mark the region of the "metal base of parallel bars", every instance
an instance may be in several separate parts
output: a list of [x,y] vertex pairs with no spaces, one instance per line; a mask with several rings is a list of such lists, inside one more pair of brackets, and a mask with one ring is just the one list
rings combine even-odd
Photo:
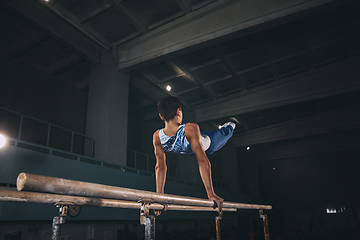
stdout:
[[73,205],[70,203],[64,203],[60,202],[54,205],[59,208],[59,216],[55,216],[53,219],[52,226],[52,233],[51,240],[60,240],[61,226],[61,225],[65,223],[67,215],[69,205]]
[[142,225],[145,225],[145,240],[155,240],[155,216],[144,216]]
[[264,234],[265,240],[270,240],[268,227],[268,223],[267,214],[263,214],[263,210],[262,209],[260,210],[259,211],[260,218],[264,219],[263,220]]
[[221,240],[221,236],[220,225],[221,216],[217,216],[215,219],[216,227],[216,240]]
[[142,201],[141,203],[140,216],[140,224],[144,225],[145,227],[145,240],[155,240],[155,216],[153,216],[149,215],[149,207],[152,201],[154,200],[150,199],[146,199],[146,202]]

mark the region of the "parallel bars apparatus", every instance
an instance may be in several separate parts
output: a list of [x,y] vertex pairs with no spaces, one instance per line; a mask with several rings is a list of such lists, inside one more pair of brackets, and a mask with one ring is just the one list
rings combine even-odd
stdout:
[[[155,240],[155,217],[149,215],[149,210],[164,210],[164,204],[168,205],[167,210],[192,211],[217,211],[214,201],[198,198],[158,193],[152,192],[85,182],[57,178],[24,173],[18,175],[17,184],[17,191],[5,190],[0,190],[0,201],[37,203],[48,204],[55,204],[59,209],[59,216],[54,217],[52,227],[53,231],[52,240],[60,240],[60,226],[65,222],[69,205],[78,205],[104,207],[140,209],[140,223],[145,225],[145,240]],[[269,240],[267,215],[262,213],[264,209],[270,210],[273,206],[228,202],[224,202],[222,211],[237,211],[237,209],[256,209],[260,211],[260,216],[263,220],[264,224],[264,228],[265,240]],[[216,239],[220,240],[220,225],[221,213],[216,219]],[[34,192],[26,192],[21,190],[36,191]]]

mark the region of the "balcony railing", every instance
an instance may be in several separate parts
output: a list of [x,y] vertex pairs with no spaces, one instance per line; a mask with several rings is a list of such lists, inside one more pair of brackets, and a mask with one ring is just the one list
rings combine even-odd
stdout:
[[61,127],[35,118],[10,110],[0,107],[0,132],[3,133],[9,137],[27,142],[52,148],[93,158],[94,156],[94,140],[90,137],[77,132],[66,129]]
[[[154,172],[156,161],[154,156],[147,155],[143,153],[134,150],[128,149],[127,153],[127,157],[126,166],[129,167],[149,172],[154,173]],[[173,178],[179,178],[179,173],[178,166],[175,164],[169,163],[167,164],[168,170],[168,177]]]

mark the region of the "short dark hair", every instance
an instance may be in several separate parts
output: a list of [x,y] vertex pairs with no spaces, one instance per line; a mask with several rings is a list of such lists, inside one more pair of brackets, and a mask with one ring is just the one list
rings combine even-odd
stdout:
[[179,98],[175,96],[171,95],[172,96],[167,96],[162,98],[158,103],[157,105],[159,114],[161,115],[164,120],[168,122],[169,121],[175,118],[177,110],[179,107],[181,110],[181,106]]

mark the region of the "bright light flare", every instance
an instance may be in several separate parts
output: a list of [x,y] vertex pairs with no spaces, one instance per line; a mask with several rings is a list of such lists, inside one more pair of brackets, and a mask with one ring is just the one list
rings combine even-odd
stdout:
[[6,140],[5,135],[4,137],[1,133],[0,136],[0,148],[4,147],[5,143],[6,145]]
[[245,148],[248,150],[250,150],[250,147]]
[[170,91],[171,90],[171,86],[169,85],[167,85],[166,88],[167,91]]

